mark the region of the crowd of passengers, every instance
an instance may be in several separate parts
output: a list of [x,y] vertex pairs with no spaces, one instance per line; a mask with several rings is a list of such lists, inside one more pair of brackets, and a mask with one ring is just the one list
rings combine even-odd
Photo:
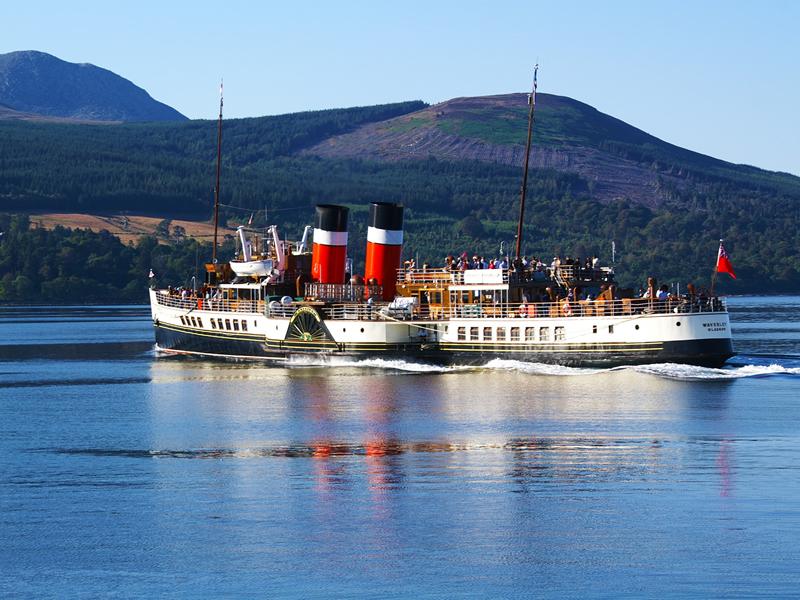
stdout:
[[194,289],[182,286],[175,288],[172,286],[168,286],[167,290],[167,294],[171,297],[179,298],[183,300],[191,300],[200,298],[209,299],[217,299],[221,298],[221,290],[213,288],[204,283],[199,289]]
[[[595,294],[586,289],[576,286],[567,290],[554,286],[524,291],[519,305],[500,307],[501,298],[498,292],[489,293],[472,304],[463,304],[454,310],[478,316],[473,310],[490,309],[494,314],[499,309],[508,316],[530,317],[539,316],[584,316],[596,314],[601,310],[608,315],[623,314],[638,314],[650,312],[694,312],[720,309],[719,299],[712,298],[703,290],[698,291],[692,283],[687,284],[684,294],[673,294],[667,284],[658,285],[655,278],[649,277],[644,288],[640,288],[638,294],[633,294],[631,290],[619,290],[615,284],[602,283]],[[416,308],[417,315],[424,318],[430,311],[428,294],[424,293],[420,307]],[[626,306],[621,303],[623,299],[630,301]]]
[[[444,269],[455,272],[477,269],[508,269],[512,278],[521,281],[538,281],[555,280],[558,273],[569,279],[582,280],[600,280],[603,274],[599,259],[596,255],[587,259],[555,256],[550,263],[546,263],[540,258],[535,256],[530,258],[523,256],[518,259],[512,260],[508,256],[487,259],[483,256],[473,255],[471,261],[468,254],[465,252],[458,256],[448,255],[444,261]],[[404,266],[407,273],[417,271],[426,272],[430,270],[429,264],[425,263],[418,269],[414,259],[405,261]]]

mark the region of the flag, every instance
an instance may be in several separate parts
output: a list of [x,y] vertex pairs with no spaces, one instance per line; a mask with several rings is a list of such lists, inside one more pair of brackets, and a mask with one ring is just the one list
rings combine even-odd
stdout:
[[151,279],[155,277],[155,274],[153,270],[151,269],[150,268],[149,274],[149,278]]
[[724,248],[722,241],[720,241],[716,269],[717,273],[728,273],[734,280],[736,277],[728,254]]

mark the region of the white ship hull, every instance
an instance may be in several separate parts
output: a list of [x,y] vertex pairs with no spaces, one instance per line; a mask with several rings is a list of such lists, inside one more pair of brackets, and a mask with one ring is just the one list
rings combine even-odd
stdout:
[[291,306],[273,310],[261,303],[244,303],[234,306],[166,298],[151,290],[152,313],[158,347],[167,352],[229,357],[282,360],[294,355],[389,356],[440,363],[480,364],[497,357],[519,360],[578,366],[604,366],[672,362],[719,366],[733,354],[728,315],[724,310],[676,313],[510,318],[476,317],[399,320],[360,305],[353,307],[349,319],[347,311],[308,306]]

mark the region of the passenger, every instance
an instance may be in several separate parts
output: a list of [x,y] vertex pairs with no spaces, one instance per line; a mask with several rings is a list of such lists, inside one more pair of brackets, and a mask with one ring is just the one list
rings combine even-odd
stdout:
[[667,301],[670,297],[668,284],[663,284],[659,289],[656,296],[658,301]]
[[573,314],[569,296],[564,298],[561,306],[564,316],[572,316]]
[[656,295],[657,285],[657,280],[653,277],[649,277],[647,281],[647,285],[645,293],[642,296],[642,298],[649,299],[654,299]]

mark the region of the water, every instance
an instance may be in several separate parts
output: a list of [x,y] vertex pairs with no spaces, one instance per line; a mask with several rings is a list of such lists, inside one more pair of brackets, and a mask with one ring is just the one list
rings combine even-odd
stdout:
[[800,589],[800,435],[800,297],[731,299],[737,357],[724,370],[667,365],[603,370],[573,369],[497,360],[482,368],[443,368],[377,360],[319,366],[300,360],[290,368],[155,356],[146,307],[3,308],[0,314],[0,595],[7,597],[294,597],[298,598],[583,597],[712,597],[797,596]]

